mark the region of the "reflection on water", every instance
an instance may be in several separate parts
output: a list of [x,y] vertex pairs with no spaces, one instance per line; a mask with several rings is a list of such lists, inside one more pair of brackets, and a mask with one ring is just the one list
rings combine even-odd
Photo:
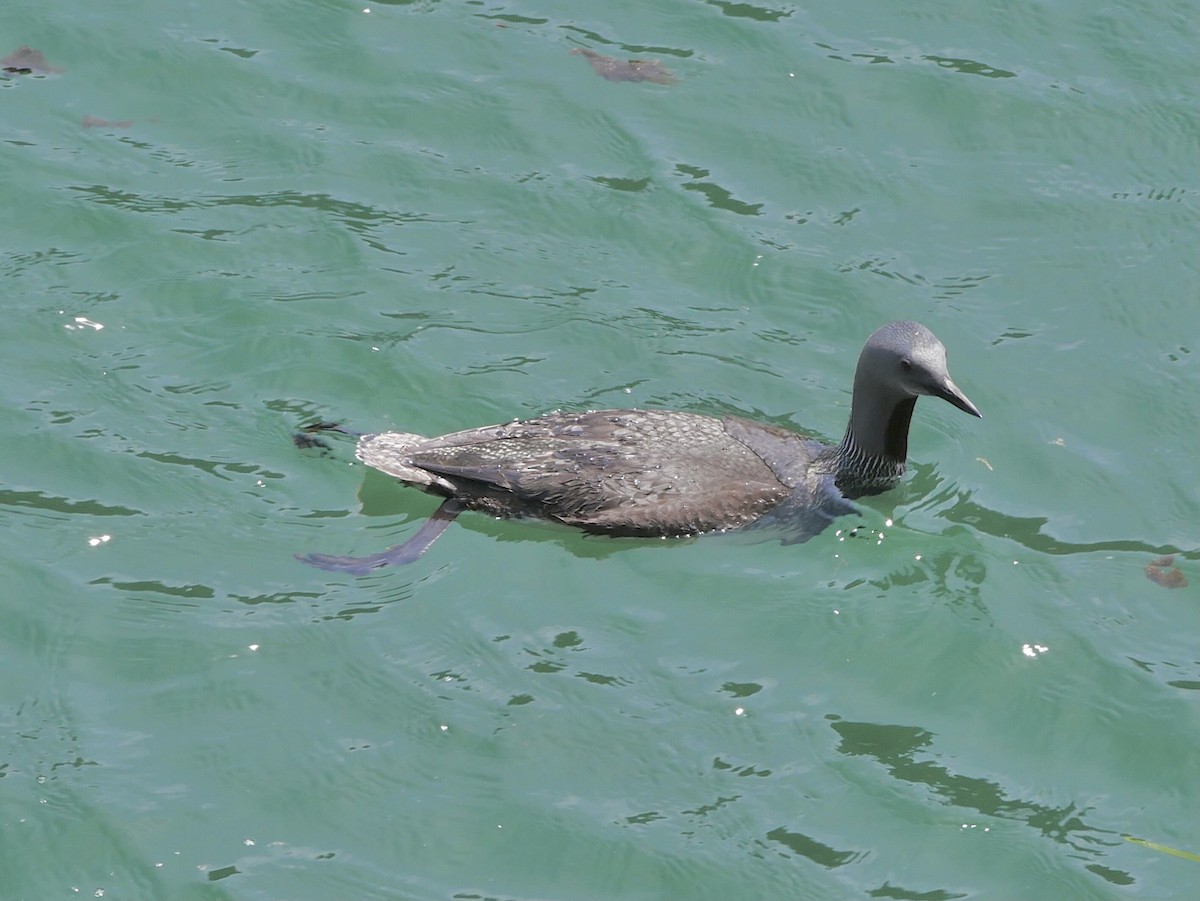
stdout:
[[1007,796],[1002,786],[985,779],[958,774],[930,760],[919,760],[918,756],[930,756],[934,738],[933,734],[917,727],[844,721],[830,715],[831,725],[841,738],[838,751],[849,756],[866,756],[875,759],[897,780],[924,785],[943,803],[991,818],[1009,819],[1025,823],[1046,838],[1066,845],[1082,856],[1093,860],[1088,869],[1115,885],[1130,885],[1134,880],[1130,875],[1095,863],[1104,853],[1103,848],[1118,846],[1121,841],[1120,834],[1088,825],[1085,819],[1089,809],[1078,809],[1074,803],[1057,808]]

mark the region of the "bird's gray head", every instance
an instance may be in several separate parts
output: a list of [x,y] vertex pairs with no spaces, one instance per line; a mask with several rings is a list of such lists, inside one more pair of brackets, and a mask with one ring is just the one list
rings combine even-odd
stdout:
[[836,485],[849,498],[885,490],[896,482],[905,470],[909,427],[917,397],[924,395],[940,397],[967,413],[979,417],[979,411],[951,379],[948,372],[944,345],[925,327],[913,321],[898,321],[881,327],[870,336],[862,350],[855,375],[850,421],[845,436],[836,451],[838,470]]
[[979,410],[953,382],[948,371],[945,347],[928,328],[914,321],[898,321],[882,326],[870,336],[863,348],[856,374],[856,395],[859,380],[863,381],[863,387],[881,397],[891,397],[897,400],[925,395],[942,398],[961,410],[977,417],[981,417]]

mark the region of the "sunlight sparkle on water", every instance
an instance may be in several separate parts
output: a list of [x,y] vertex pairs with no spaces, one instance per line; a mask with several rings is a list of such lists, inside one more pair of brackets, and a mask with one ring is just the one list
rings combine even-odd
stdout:
[[63,326],[69,330],[81,330],[85,328],[89,328],[96,331],[102,330],[105,326],[101,323],[90,320],[82,316],[76,316],[71,323],[68,323]]

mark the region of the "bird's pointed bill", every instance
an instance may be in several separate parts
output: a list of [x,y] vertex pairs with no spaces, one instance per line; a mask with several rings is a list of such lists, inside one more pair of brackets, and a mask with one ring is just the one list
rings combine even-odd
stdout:
[[948,376],[936,394],[959,409],[981,419],[982,415],[978,409]]

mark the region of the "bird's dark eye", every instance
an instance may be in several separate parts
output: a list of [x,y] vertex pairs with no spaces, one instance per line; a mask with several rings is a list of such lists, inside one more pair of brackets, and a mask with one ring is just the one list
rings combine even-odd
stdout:
[[900,362],[901,369],[905,372],[909,372],[912,368],[912,364],[910,360],[906,358],[902,358]]

